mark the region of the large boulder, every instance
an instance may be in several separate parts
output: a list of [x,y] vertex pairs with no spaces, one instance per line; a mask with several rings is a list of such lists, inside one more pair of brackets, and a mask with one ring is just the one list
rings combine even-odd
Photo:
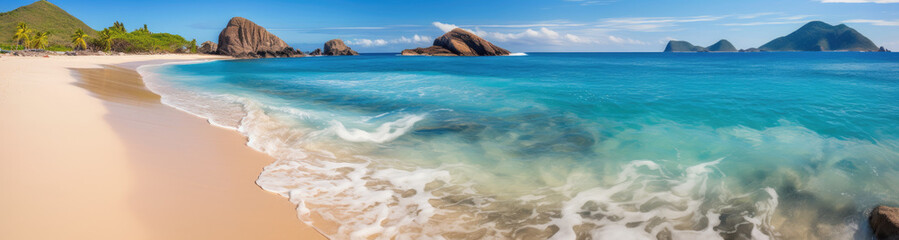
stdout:
[[206,41],[201,44],[200,48],[199,48],[196,50],[200,53],[207,54],[212,54],[216,52],[219,45],[211,41]]
[[217,53],[242,58],[261,58],[284,57],[299,57],[303,56],[302,52],[295,50],[289,46],[282,40],[273,34],[269,33],[266,29],[258,25],[251,21],[241,17],[234,17],[229,22],[225,29],[220,32]]
[[341,39],[332,39],[324,44],[324,48],[323,55],[332,56],[359,55],[358,53],[347,46],[345,44]]
[[310,56],[321,56],[323,55],[321,49],[317,48],[316,49],[308,54]]
[[402,51],[401,55],[416,55],[439,56],[502,56],[511,54],[508,50],[498,47],[470,32],[459,28],[455,28],[442,36],[436,39],[431,47],[425,48],[407,49]]
[[884,240],[899,240],[899,208],[896,208],[884,206],[877,206],[872,212],[869,219],[870,225],[877,239]]

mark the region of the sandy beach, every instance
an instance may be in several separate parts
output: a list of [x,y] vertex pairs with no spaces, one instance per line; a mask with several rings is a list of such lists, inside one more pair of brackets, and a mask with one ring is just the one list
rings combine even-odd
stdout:
[[204,120],[161,104],[158,96],[147,90],[133,68],[143,63],[213,59],[222,57],[202,55],[149,55],[143,56],[52,57],[48,58],[2,56],[0,60],[0,152],[0,188],[4,195],[0,200],[0,239],[325,239],[318,232],[298,220],[293,205],[278,195],[261,190],[254,182],[262,168],[274,159],[245,146],[246,139],[236,132],[212,126]]

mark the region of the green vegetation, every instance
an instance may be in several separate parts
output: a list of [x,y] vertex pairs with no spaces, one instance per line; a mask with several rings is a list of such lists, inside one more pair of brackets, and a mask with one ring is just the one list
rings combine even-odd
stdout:
[[879,49],[872,41],[855,30],[843,24],[834,26],[820,21],[812,21],[790,34],[786,36],[775,39],[758,48],[764,51],[878,51]]
[[79,50],[83,50],[87,49],[87,39],[90,37],[81,29],[79,29],[75,31],[75,32],[71,37],[71,42],[74,47],[74,49]]
[[[66,38],[78,29],[83,29],[85,33],[91,36],[96,36],[96,31],[92,29],[81,21],[50,2],[42,0],[16,9],[5,13],[0,13],[0,44],[16,45],[13,34],[15,33],[19,23],[26,23],[29,28],[35,31],[45,31],[50,32],[48,39],[47,44],[51,46],[55,45],[68,46],[70,41]],[[28,40],[22,44],[27,45]]]
[[167,33],[151,33],[146,23],[140,28],[130,32],[127,31],[123,23],[116,21],[113,25],[98,32],[92,29],[79,20],[58,7],[46,1],[42,0],[6,13],[0,13],[0,45],[3,49],[14,50],[33,48],[55,51],[86,50],[97,50],[132,53],[177,53],[196,52],[197,47],[196,40],[188,41],[181,36]]
[[152,33],[146,25],[138,29],[128,33],[123,23],[115,22],[112,26],[105,28],[98,33],[98,37],[91,40],[87,45],[93,49],[101,49],[105,51],[124,52],[132,53],[141,52],[149,53],[170,52],[184,52],[195,51],[196,47],[196,41],[188,41],[178,35],[166,33]]

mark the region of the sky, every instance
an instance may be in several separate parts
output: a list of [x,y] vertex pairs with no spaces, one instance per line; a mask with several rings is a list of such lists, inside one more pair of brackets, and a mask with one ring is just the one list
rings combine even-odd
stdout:
[[[718,0],[714,1],[680,0],[467,0],[448,1],[412,0],[339,0],[317,1],[248,0],[186,1],[179,0],[127,1],[95,0],[50,0],[98,31],[120,20],[131,30],[148,23],[150,31],[175,33],[190,39],[214,42],[231,17],[242,16],[266,28],[292,46],[307,52],[321,47],[325,41],[339,37],[358,52],[398,52],[407,48],[430,46],[434,38],[455,27],[461,27],[513,52],[657,52],[663,50],[669,39],[684,40],[700,46],[707,46],[726,38],[738,48],[758,47],[775,38],[786,35],[812,20],[820,20],[834,25],[844,23],[868,37],[879,46],[899,51],[899,0]],[[35,2],[31,0],[4,0],[0,5],[0,13]]]

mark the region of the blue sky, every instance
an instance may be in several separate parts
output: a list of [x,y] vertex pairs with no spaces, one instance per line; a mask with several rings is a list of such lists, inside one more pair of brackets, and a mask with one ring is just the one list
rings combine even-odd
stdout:
[[[383,1],[361,0],[299,1],[254,0],[184,1],[176,0],[130,1],[92,0],[50,0],[98,31],[116,21],[122,21],[130,30],[147,23],[151,31],[176,33],[199,41],[216,40],[219,33],[233,15],[245,17],[265,27],[296,48],[307,51],[319,48],[329,39],[341,38],[359,52],[396,52],[406,48],[429,46],[432,40],[453,27],[468,29],[500,46],[515,52],[558,51],[661,51],[669,39],[687,40],[697,45],[708,46],[720,39],[728,39],[738,48],[757,47],[777,37],[788,34],[808,21],[820,20],[833,24],[845,23],[872,39],[877,44],[899,51],[899,0],[755,0],[751,1],[645,0],[538,0],[468,1],[387,0]],[[0,13],[34,2],[30,0],[5,0],[0,5]]]

